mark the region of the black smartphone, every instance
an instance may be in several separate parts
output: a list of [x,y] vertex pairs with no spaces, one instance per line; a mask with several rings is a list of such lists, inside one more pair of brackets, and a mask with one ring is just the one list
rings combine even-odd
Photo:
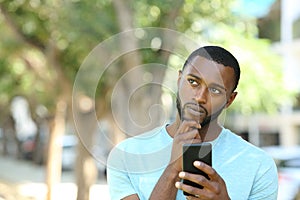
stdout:
[[[186,144],[183,145],[183,171],[190,172],[190,173],[199,174],[204,176],[208,179],[209,179],[208,175],[202,171],[198,169],[193,165],[194,161],[200,161],[212,166],[212,147],[211,143],[205,142],[204,143]],[[202,189],[203,187],[202,186],[188,180],[183,179],[183,183],[186,184]],[[188,196],[192,195],[184,191],[184,195]]]

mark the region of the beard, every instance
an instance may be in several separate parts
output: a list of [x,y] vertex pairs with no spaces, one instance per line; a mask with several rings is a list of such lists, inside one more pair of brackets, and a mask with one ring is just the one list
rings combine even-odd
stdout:
[[[222,112],[226,105],[226,104],[223,106],[218,110],[210,115],[208,115],[208,113],[207,109],[202,106],[203,105],[197,104],[198,107],[202,110],[204,111],[206,116],[203,119],[201,123],[200,121],[202,120],[199,120],[201,127],[207,126],[210,122],[218,118],[218,117]],[[181,121],[185,120],[184,115],[184,110],[187,106],[189,104],[196,104],[194,103],[187,103],[182,106],[181,100],[178,93],[177,92],[176,103],[176,107]]]

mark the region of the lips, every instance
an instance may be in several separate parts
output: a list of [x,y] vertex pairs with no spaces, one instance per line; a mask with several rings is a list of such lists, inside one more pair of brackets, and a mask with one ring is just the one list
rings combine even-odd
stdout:
[[188,107],[186,108],[188,112],[189,113],[193,115],[200,116],[201,116],[205,114],[205,112],[203,112],[203,111],[196,108],[196,109],[192,107]]
[[184,115],[186,119],[187,117],[192,115],[193,116],[199,118],[205,117],[207,113],[205,109],[197,104],[189,103],[190,104],[185,104],[184,108],[183,109],[183,113],[184,111],[183,115]]
[[188,109],[192,110],[192,111],[201,113],[205,114],[207,112],[204,110],[205,109],[200,106],[195,104],[187,104],[186,107]]

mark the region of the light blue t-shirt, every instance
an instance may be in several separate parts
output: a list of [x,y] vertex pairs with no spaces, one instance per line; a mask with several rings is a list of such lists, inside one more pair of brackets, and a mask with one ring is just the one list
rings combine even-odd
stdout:
[[[167,132],[165,126],[154,129],[147,133],[127,139],[115,147],[111,152],[108,159],[107,173],[111,199],[118,200],[133,194],[137,194],[141,200],[148,200],[153,189],[166,167],[170,161],[172,145],[172,139]],[[260,149],[252,145],[224,127],[218,138],[212,141],[212,166],[225,181],[228,193],[232,200],[277,200],[278,183],[277,170],[273,159]],[[182,200],[186,199],[181,190],[178,190],[176,200]]]

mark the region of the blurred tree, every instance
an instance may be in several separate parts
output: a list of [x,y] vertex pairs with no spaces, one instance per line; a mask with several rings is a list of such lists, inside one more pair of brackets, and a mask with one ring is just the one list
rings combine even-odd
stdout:
[[[91,1],[77,0],[57,0],[53,1],[27,0],[1,0],[0,5],[0,26],[1,30],[0,47],[0,105],[4,111],[13,95],[23,95],[30,99],[33,109],[40,104],[46,105],[53,119],[49,151],[52,155],[48,162],[48,183],[50,187],[56,180],[49,177],[59,175],[60,165],[58,160],[61,149],[55,146],[56,138],[65,132],[64,127],[65,120],[73,121],[71,102],[72,96],[72,87],[78,70],[86,57],[97,44],[122,31],[126,31],[138,27],[156,27],[172,29],[183,33],[201,43],[209,43],[220,44],[232,50],[241,62],[242,74],[239,97],[234,105],[235,111],[244,114],[250,114],[257,111],[274,111],[289,94],[282,94],[283,87],[281,83],[281,67],[279,57],[271,52],[269,41],[257,39],[257,28],[254,19],[246,19],[233,12],[234,0],[180,0],[176,1],[144,0],[137,1],[129,0],[125,2],[116,0]],[[125,127],[125,132],[136,134],[142,130],[136,130],[131,122],[127,121],[128,113],[121,109],[127,109],[123,100],[127,100],[132,97],[127,91],[131,91],[138,85],[143,84],[144,78],[151,74],[157,83],[161,83],[166,73],[166,68],[140,67],[136,70],[132,71],[138,65],[152,63],[157,63],[178,69],[184,62],[173,64],[170,60],[171,52],[160,50],[144,49],[128,53],[112,63],[113,69],[106,71],[99,81],[93,105],[96,105],[96,113],[80,108],[81,98],[76,96],[73,111],[81,122],[76,124],[81,141],[79,145],[79,152],[77,169],[78,199],[88,199],[90,186],[95,179],[88,174],[96,174],[94,164],[90,162],[91,158],[90,149],[93,145],[93,133],[92,129],[97,124],[83,123],[86,119],[91,119],[94,114],[99,118],[108,117],[112,123],[115,123],[111,111],[111,97],[115,87],[120,79],[121,89],[115,106],[120,108],[122,123]],[[147,112],[150,107],[155,104],[160,104],[162,89],[145,88],[139,94],[132,98],[130,114],[141,125],[147,124],[149,120]],[[118,42],[115,48],[123,49],[138,47],[138,41],[134,37]],[[149,126],[144,126],[147,130],[159,122],[159,111],[154,116],[155,121]],[[87,97],[93,99],[93,95],[89,88],[85,88]],[[133,72],[125,79],[120,78],[128,72]],[[162,45],[173,44],[169,41],[163,41]],[[122,132],[116,123],[115,130]],[[81,130],[85,130],[84,134],[80,134]],[[91,75],[86,79],[92,79]],[[102,52],[108,54],[111,52]]]

